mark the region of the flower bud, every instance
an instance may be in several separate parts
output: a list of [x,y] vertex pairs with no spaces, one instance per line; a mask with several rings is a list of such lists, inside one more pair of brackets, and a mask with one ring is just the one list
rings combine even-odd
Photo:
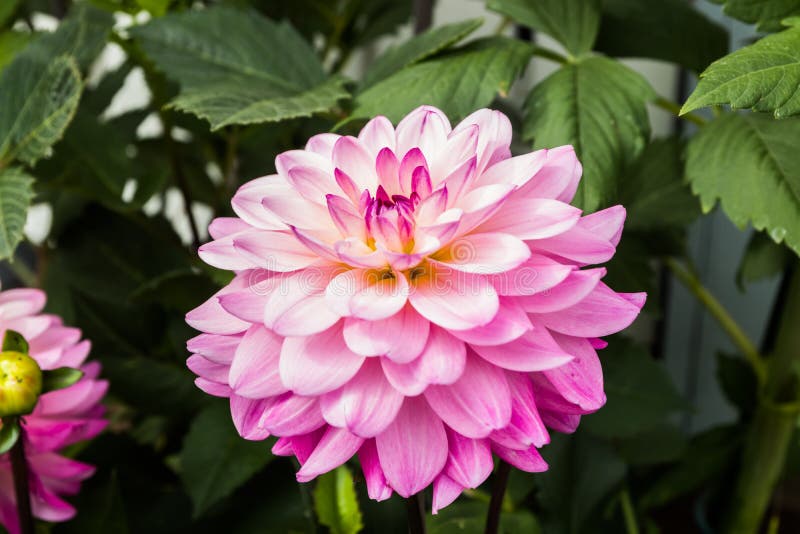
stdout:
[[0,417],[19,415],[25,415],[31,413],[36,405],[42,389],[42,372],[36,361],[28,355],[14,351],[0,352]]

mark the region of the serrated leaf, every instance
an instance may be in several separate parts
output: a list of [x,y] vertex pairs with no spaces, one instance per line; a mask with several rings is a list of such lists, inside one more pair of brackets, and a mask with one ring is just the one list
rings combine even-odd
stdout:
[[12,422],[12,418],[8,418],[7,421],[0,423],[0,455],[5,454],[12,449],[20,435],[19,426],[16,421]]
[[682,160],[683,144],[678,138],[653,140],[644,150],[624,178],[620,186],[620,202],[625,206],[627,213],[625,226],[626,230],[652,230],[676,228],[682,228],[694,221],[700,213],[699,204],[684,181],[684,165]]
[[641,75],[613,60],[597,55],[564,66],[533,88],[525,104],[524,138],[533,140],[536,148],[551,147],[568,144],[574,145],[583,166],[583,176],[575,201],[577,205],[590,212],[610,205],[618,200],[619,178],[628,164],[635,160],[644,148],[650,136],[650,126],[645,102],[655,97],[654,91]]
[[543,32],[558,40],[572,55],[580,55],[592,49],[598,29],[600,20],[600,0],[489,0],[488,8],[510,17],[517,22]]
[[181,470],[181,478],[193,502],[195,517],[200,517],[211,506],[234,491],[264,467],[273,458],[266,443],[248,441],[241,438],[234,428],[229,410],[225,403],[216,402],[200,412],[193,421],[180,454]]
[[472,19],[466,21],[432,28],[425,32],[409,40],[386,51],[372,63],[364,76],[361,86],[362,90],[408,66],[419,62],[459,42],[483,24],[482,19]]
[[45,155],[50,146],[59,140],[77,108],[82,88],[81,76],[74,59],[68,55],[54,58],[45,68],[24,53],[4,70],[0,80],[0,162],[8,162],[17,159],[31,165]]
[[787,269],[793,256],[791,251],[786,246],[776,243],[766,234],[762,232],[754,232],[748,242],[739,265],[736,276],[737,285],[742,289],[749,283],[779,275]]
[[780,33],[765,37],[753,44],[740,49],[712,63],[700,76],[700,82],[681,109],[682,114],[706,106],[726,104],[732,107],[772,113],[777,119],[800,113],[800,28],[800,19],[794,19],[794,26]]
[[315,510],[320,523],[329,528],[332,534],[356,534],[363,529],[362,517],[353,483],[353,479],[348,468],[344,465],[319,477],[314,492]]
[[684,0],[660,0],[656,2],[643,2],[639,0],[603,0],[603,13],[595,49],[612,56],[623,57],[648,57],[676,63],[696,72],[702,71],[714,60],[728,52],[728,33],[724,28],[713,22]]
[[687,407],[686,402],[676,389],[664,367],[655,361],[643,348],[618,338],[602,353],[604,382],[604,387],[607,397],[607,402],[603,409],[584,418],[581,425],[586,431],[604,438],[630,437],[639,432],[650,429],[662,423],[670,415]]
[[74,57],[79,68],[85,72],[105,45],[109,33],[113,24],[113,19],[112,15],[85,3],[80,3],[73,6],[68,15],[59,25],[56,31],[52,33],[42,33],[25,51],[25,55],[43,63],[48,63],[54,56],[67,55]]
[[690,141],[687,150],[686,174],[694,193],[699,196],[704,211],[710,211],[718,201],[729,218],[742,229],[750,221],[757,230],[766,230],[776,243],[784,241],[795,253],[800,254],[800,157],[796,142],[800,133],[800,117],[777,121],[765,115],[755,114],[740,115],[731,113],[718,118],[703,128]]
[[32,185],[34,181],[32,177],[17,168],[0,170],[0,259],[12,258],[16,247],[22,239],[24,226],[28,209],[34,195]]
[[50,370],[44,370],[42,374],[42,393],[63,389],[71,386],[78,382],[82,377],[84,373],[78,369],[67,367],[62,367]]
[[28,354],[29,350],[29,345],[23,335],[13,330],[9,329],[5,331],[2,341],[2,351],[5,352],[9,351],[18,352],[24,354]]
[[518,40],[496,37],[475,41],[466,46],[434,59],[411,66],[376,84],[357,96],[351,118],[371,117],[378,114],[386,115],[391,121],[398,121],[408,112],[420,105],[427,104],[439,107],[453,120],[461,119],[478,108],[489,105],[498,93],[505,94],[527,64],[532,52],[531,46]]
[[337,77],[328,79],[314,51],[302,37],[287,23],[277,24],[254,12],[219,7],[200,11],[192,11],[165,16],[130,31],[146,52],[167,77],[180,83],[181,91],[171,106],[205,118],[215,130],[233,124],[247,124],[277,121],[289,118],[303,117],[331,109],[349,94],[343,89],[344,79]]
[[717,3],[724,3],[723,11],[727,15],[748,23],[756,24],[759,31],[776,31],[781,29],[781,21],[788,17],[800,14],[800,0],[711,0]]

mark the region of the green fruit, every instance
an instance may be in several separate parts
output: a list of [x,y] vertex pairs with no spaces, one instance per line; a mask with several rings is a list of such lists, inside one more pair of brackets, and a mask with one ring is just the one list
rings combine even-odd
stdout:
[[0,417],[20,415],[25,415],[32,412],[42,391],[42,372],[36,361],[28,355],[14,351],[0,352]]

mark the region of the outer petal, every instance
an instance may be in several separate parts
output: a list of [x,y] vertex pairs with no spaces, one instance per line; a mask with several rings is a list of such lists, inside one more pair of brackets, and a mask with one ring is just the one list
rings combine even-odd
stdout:
[[392,425],[375,438],[378,456],[386,478],[393,489],[404,498],[417,493],[429,485],[441,471],[446,463],[448,452],[448,444],[444,426],[422,397],[406,398]]
[[433,490],[432,515],[438,514],[438,511],[444,508],[456,500],[461,494],[464,488],[459,484],[445,474],[440,474],[435,480],[433,486]]
[[532,179],[543,166],[547,158],[547,150],[539,150],[530,153],[501,160],[497,162],[483,172],[476,185],[481,186],[493,184],[512,184],[519,187],[524,185]]
[[543,166],[534,177],[520,188],[517,195],[532,198],[541,198],[552,199],[567,203],[571,202],[579,183],[582,171],[581,165],[572,146],[567,145],[546,150],[546,160]]
[[325,423],[320,410],[318,401],[316,397],[306,397],[290,393],[286,393],[273,400],[265,410],[258,425],[265,428],[272,434],[278,436],[294,436],[311,432],[324,425]]
[[35,289],[20,288],[7,290],[0,293],[0,319],[5,320],[37,314],[44,308],[46,298],[45,294],[41,290]]
[[512,399],[512,416],[508,425],[502,429],[494,431],[490,436],[493,441],[508,448],[517,449],[527,449],[532,446],[541,447],[550,442],[550,437],[537,408],[532,383],[526,374],[510,372],[505,374],[510,388]]
[[296,476],[298,482],[307,482],[319,475],[327,472],[343,464],[359,450],[364,440],[356,436],[345,429],[330,427],[326,431],[319,443],[298,472]]
[[515,269],[489,277],[498,294],[511,296],[530,295],[551,289],[565,280],[575,268],[573,265],[564,264],[548,257],[538,254],[532,254],[528,260]]
[[511,402],[510,391],[503,371],[474,355],[468,355],[466,366],[459,380],[452,385],[444,386],[433,385],[426,389],[425,396],[432,409],[453,429],[466,437],[479,438],[486,437],[494,430],[502,428],[509,423],[511,416]]
[[454,129],[453,134],[475,125],[479,126],[479,134],[477,146],[478,164],[478,175],[482,174],[486,168],[497,162],[510,156],[510,146],[512,139],[512,127],[508,118],[501,112],[488,109],[481,109],[474,112],[461,121]]
[[480,225],[475,231],[482,232],[501,232],[512,235],[525,240],[545,238],[561,234],[576,225],[581,215],[581,210],[568,204],[548,199],[537,199],[519,198],[514,195],[505,202],[502,209]]
[[394,151],[396,147],[395,130],[390,121],[385,116],[376,116],[369,121],[362,129],[359,134],[358,138],[362,145],[371,154],[373,160],[382,149],[387,148]]
[[301,243],[293,233],[281,231],[253,231],[236,235],[233,241],[233,247],[245,258],[249,260],[255,265],[272,271],[289,272],[305,268],[319,260],[317,256]]
[[259,441],[265,439],[269,436],[269,432],[265,428],[258,426],[265,410],[271,401],[249,399],[235,395],[230,396],[230,406],[232,417],[235,427],[241,436],[245,439],[255,441]]
[[473,439],[465,437],[447,428],[449,451],[448,459],[444,473],[464,488],[475,488],[482,484],[491,473],[494,466],[489,441],[485,439]]
[[562,310],[571,307],[585,299],[597,286],[600,280],[606,274],[606,269],[602,268],[579,270],[574,271],[561,283],[549,290],[528,296],[519,297],[515,300],[529,313],[547,313]]
[[227,286],[219,291],[204,303],[186,314],[186,322],[195,329],[204,332],[214,334],[235,334],[246,331],[250,324],[234,316],[223,309],[219,302],[219,297],[228,293],[236,292],[247,286],[247,276],[239,275]]
[[516,371],[539,371],[557,368],[572,360],[573,356],[556,343],[548,331],[540,324],[533,324],[533,330],[527,332],[515,340],[504,345],[493,345],[489,346],[477,345],[471,345],[476,353],[489,362],[503,368]]
[[349,136],[345,136],[336,141],[333,151],[333,162],[335,167],[343,172],[354,181],[359,191],[369,190],[374,191],[377,186],[377,177],[375,169],[375,156],[370,156],[370,154],[357,138]]
[[374,439],[370,439],[365,441],[358,453],[359,461],[361,465],[367,487],[368,496],[372,499],[378,501],[382,501],[388,499],[392,494],[392,490],[387,481],[380,463]]
[[419,147],[428,161],[432,161],[439,152],[446,144],[447,136],[451,131],[451,127],[445,114],[437,108],[430,106],[421,106],[411,112],[399,122],[396,131],[398,154],[404,155],[413,148]]
[[523,471],[535,473],[538,472],[543,472],[548,469],[548,465],[541,456],[535,446],[523,451],[506,448],[494,442],[493,449],[496,454],[505,461]]
[[279,370],[279,361],[283,339],[268,329],[260,325],[253,325],[244,336],[235,352],[228,379],[230,386],[238,396],[254,399],[265,398],[283,393],[288,390],[281,382]]
[[587,411],[593,411],[599,409],[605,402],[606,398],[603,387],[602,367],[595,351],[586,339],[561,335],[553,333],[553,337],[567,352],[574,356],[574,360],[558,368],[544,371],[544,375],[559,393],[568,401],[577,405]]

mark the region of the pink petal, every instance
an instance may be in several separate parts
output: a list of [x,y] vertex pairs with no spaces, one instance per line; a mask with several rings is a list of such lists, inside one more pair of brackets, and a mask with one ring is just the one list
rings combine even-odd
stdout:
[[272,434],[278,436],[294,436],[311,432],[324,425],[325,423],[320,410],[318,401],[316,397],[306,397],[289,393],[285,393],[271,402],[265,410],[259,425],[265,428]]
[[464,343],[456,339],[445,330],[432,325],[427,342],[421,355],[409,363],[397,363],[387,358],[382,358],[381,362],[387,379],[398,391],[408,396],[413,396],[421,394],[429,384],[452,384],[460,378],[465,368],[466,350]]
[[189,369],[197,375],[208,380],[224,384],[228,383],[229,365],[221,365],[213,362],[202,356],[194,355],[188,358],[186,362]]
[[405,499],[417,493],[429,485],[445,466],[448,453],[447,437],[441,420],[432,411],[422,397],[406,398],[393,423],[382,433],[376,437],[376,445],[378,456],[386,478],[393,489]]
[[246,277],[241,275],[198,307],[186,314],[186,322],[193,328],[200,331],[213,334],[236,334],[244,331],[249,327],[248,323],[232,315],[223,309],[219,302],[219,297],[228,293],[238,291],[246,286]]
[[238,396],[254,399],[265,398],[283,393],[288,390],[281,382],[279,370],[279,361],[283,339],[261,325],[253,325],[243,337],[235,353],[228,377],[228,383]]
[[512,127],[508,118],[501,112],[488,109],[481,109],[474,112],[461,121],[454,129],[454,133],[459,132],[474,125],[479,126],[479,134],[477,146],[478,164],[477,172],[479,176],[491,165],[510,156],[510,146],[512,139]]
[[494,443],[492,447],[495,453],[502,459],[513,466],[523,471],[528,472],[535,473],[547,471],[548,465],[541,456],[535,446],[523,451],[505,448],[501,445]]
[[519,187],[523,186],[531,180],[543,166],[547,158],[547,150],[539,150],[530,153],[501,160],[497,162],[483,172],[476,184],[478,186],[483,186],[493,184],[512,184]]
[[445,474],[441,474],[434,480],[433,490],[432,514],[437,515],[439,511],[452,503],[460,496],[464,488]]
[[384,356],[398,363],[406,363],[418,357],[422,352],[425,346],[429,335],[430,323],[419,315],[408,303],[400,312],[386,319],[374,321],[352,318],[346,318],[343,333],[346,344],[353,352],[366,356]]
[[357,238],[362,241],[366,241],[368,236],[364,219],[348,199],[336,195],[330,194],[326,198],[329,212],[332,220],[342,237],[346,238],[350,237]]
[[[261,202],[265,210],[279,218],[285,225],[308,229],[327,228],[329,221],[324,203],[324,196],[318,196],[318,202],[311,201],[300,195],[293,185],[287,184],[287,189],[268,193],[262,198]],[[308,190],[309,195],[315,194]],[[323,194],[319,190],[317,194]]]
[[262,288],[266,296],[263,319],[263,324],[281,336],[303,336],[317,334],[326,330],[335,324],[341,317],[325,304],[324,289],[332,278],[342,270],[337,265],[320,265],[275,279],[273,284]]
[[507,200],[513,191],[514,186],[506,184],[494,184],[473,189],[461,198],[455,206],[462,209],[464,213],[460,230],[461,234],[467,233],[492,217],[498,212]]
[[530,258],[531,252],[527,245],[521,240],[511,235],[502,233],[476,233],[458,238],[448,247],[435,255],[438,261],[454,269],[470,273],[483,274],[494,274],[514,269]]
[[451,330],[450,333],[456,337],[472,345],[502,345],[515,340],[533,328],[524,310],[516,303],[509,299],[501,299],[499,311],[493,320],[488,324],[467,330]]
[[[250,269],[258,265],[258,263],[242,255],[234,247],[233,243],[238,236],[245,235],[245,233],[238,233],[205,243],[198,248],[198,255],[207,264],[220,269],[238,271]],[[253,231],[252,227],[251,229],[246,231]]]
[[375,320],[385,319],[399,312],[404,306],[408,298],[409,286],[404,274],[396,272],[359,269],[353,269],[340,274],[333,278],[326,289],[326,302],[333,311],[341,316]]
[[375,444],[374,439],[365,440],[358,452],[358,456],[366,482],[368,495],[372,500],[381,501],[388,499],[392,494],[392,490],[387,481],[382,469]]
[[286,225],[274,214],[269,212],[263,207],[262,202],[266,195],[271,194],[277,191],[284,192],[288,190],[289,186],[284,179],[275,175],[256,179],[246,183],[239,188],[231,201],[232,208],[237,215],[250,226],[261,229],[272,230],[285,229]]
[[612,245],[617,246],[621,237],[623,227],[626,216],[626,209],[621,205],[616,205],[583,217],[580,222],[581,227],[602,237],[610,241]]
[[291,232],[275,231],[254,231],[237,235],[233,242],[233,246],[244,257],[258,266],[272,271],[283,272],[290,272],[305,268],[316,262],[319,258],[299,241]]
[[405,153],[399,151],[398,154],[404,154],[400,161],[399,174],[399,183],[401,191],[405,195],[410,195],[412,191],[412,181],[414,170],[421,167],[427,169],[428,167],[425,157],[419,148],[415,147],[409,150]]
[[316,447],[296,475],[297,482],[307,482],[322,474],[332,470],[348,461],[360,448],[364,440],[342,428],[329,427]]
[[311,252],[320,258],[336,263],[339,259],[334,247],[334,243],[339,240],[340,234],[336,229],[330,228],[319,230],[312,230],[302,229],[292,226],[291,229],[297,240]]
[[510,271],[489,276],[489,278],[499,295],[530,295],[551,289],[565,280],[575,267],[571,265],[566,265],[550,258],[539,254],[532,254],[530,258],[518,267]]
[[247,440],[258,441],[263,440],[269,437],[269,433],[265,428],[258,426],[260,421],[266,408],[272,401],[258,400],[253,400],[235,395],[230,396],[230,408],[235,428],[242,438]]
[[452,430],[447,429],[449,451],[448,460],[444,471],[446,475],[465,488],[475,488],[482,484],[491,473],[494,466],[489,440],[467,438]]
[[266,297],[257,285],[240,291],[225,294],[219,297],[219,302],[222,308],[231,314],[241,319],[250,323],[260,323],[263,319],[266,303]]
[[339,257],[343,262],[355,267],[375,268],[379,268],[387,266],[387,260],[381,252],[367,246],[361,239],[355,238],[349,238],[338,242],[334,245],[334,249]]
[[333,150],[333,163],[335,168],[339,169],[355,182],[358,191],[368,190],[373,191],[376,189],[378,181],[375,171],[375,157],[370,155],[369,153],[357,138],[350,136],[342,136],[336,143]]
[[564,350],[574,357],[572,361],[560,367],[544,371],[544,375],[557,391],[568,401],[587,411],[593,411],[599,409],[606,401],[603,385],[602,367],[595,351],[586,339],[553,333],[554,338]]
[[475,169],[477,169],[477,160],[476,153],[479,134],[479,129],[477,125],[471,125],[458,131],[453,131],[449,135],[446,143],[432,163],[430,168],[432,176],[437,180],[437,184],[455,169],[462,166],[466,162],[474,157],[476,162]]
[[531,180],[521,187],[517,194],[519,197],[552,199],[567,203],[571,202],[579,183],[582,171],[581,165],[572,146],[562,146],[546,150],[546,160],[541,168]]
[[476,177],[477,162],[477,158],[474,156],[464,162],[447,175],[442,182],[441,187],[447,188],[449,195],[447,207],[451,207],[458,204],[459,199],[471,188]]
[[210,395],[217,397],[227,398],[232,395],[232,391],[228,385],[197,377],[194,382],[197,388]]
[[376,163],[376,171],[379,183],[386,191],[390,196],[402,193],[399,182],[399,162],[393,151],[389,148],[384,148],[377,154]]
[[366,438],[375,436],[384,430],[394,419],[402,404],[404,397],[387,382],[379,361],[375,359],[365,361],[358,373],[342,387],[321,397],[320,404],[323,415],[328,423],[334,426],[346,428],[356,435]]
[[281,379],[285,387],[300,395],[317,395],[331,391],[343,385],[357,373],[364,360],[364,356],[358,355],[349,350],[344,342],[341,322],[321,333],[305,337],[287,337],[284,341],[281,353],[279,366]]
[[326,195],[338,189],[333,177],[331,174],[317,167],[305,166],[297,166],[288,170],[286,179],[292,186],[297,191],[307,200],[319,204],[324,204]]
[[547,238],[531,241],[532,250],[540,250],[566,258],[584,264],[596,264],[608,261],[613,255],[621,234],[625,214],[624,207],[617,206],[586,216],[579,220],[577,224],[562,234]]
[[493,431],[490,437],[494,442],[512,449],[526,449],[532,446],[541,447],[550,442],[550,436],[539,414],[531,381],[524,373],[507,372],[506,377],[511,391],[512,403],[512,415],[509,424],[502,429]]
[[472,347],[479,356],[495,365],[509,370],[529,372],[557,368],[572,360],[572,356],[562,349],[543,326],[533,323],[533,329],[527,332],[512,342],[503,345],[489,346],[473,345]]
[[336,134],[328,133],[323,133],[312,136],[307,142],[305,146],[305,150],[320,155],[326,160],[331,161],[333,149],[336,141],[342,136]]
[[423,317],[444,328],[464,330],[487,324],[495,317],[499,308],[499,299],[490,281],[486,277],[458,271],[437,263],[437,265],[431,265],[431,272],[418,276],[411,287],[408,300]]
[[600,280],[606,273],[605,267],[596,269],[578,270],[572,272],[563,282],[548,290],[529,296],[517,297],[516,301],[529,313],[547,313],[562,310],[575,305],[585,299],[597,286]]
[[537,199],[519,198],[514,195],[504,203],[502,209],[479,226],[475,231],[482,232],[502,232],[513,235],[523,240],[540,239],[561,234],[574,226],[580,220],[581,210],[564,203],[548,199]]
[[252,227],[244,221],[236,217],[216,217],[210,224],[208,228],[209,235],[214,239],[219,239],[241,232],[252,229]]
[[395,137],[395,131],[391,122],[385,116],[376,116],[369,121],[362,129],[359,134],[358,138],[362,145],[370,154],[374,159],[385,147],[394,152],[396,146]]
[[41,290],[35,289],[20,288],[3,291],[0,295],[0,319],[5,320],[37,314],[43,309],[46,301],[46,296]]
[[432,385],[426,389],[424,395],[431,407],[450,428],[467,437],[476,438],[486,437],[494,430],[502,428],[507,425],[511,417],[511,400],[509,387],[502,370],[475,356],[468,354],[465,369],[458,381],[448,386]]
[[410,149],[418,147],[422,152],[428,161],[432,161],[446,143],[447,137],[451,130],[449,121],[444,113],[438,109],[431,106],[420,106],[401,120],[396,129],[397,149],[398,154],[406,154]]

